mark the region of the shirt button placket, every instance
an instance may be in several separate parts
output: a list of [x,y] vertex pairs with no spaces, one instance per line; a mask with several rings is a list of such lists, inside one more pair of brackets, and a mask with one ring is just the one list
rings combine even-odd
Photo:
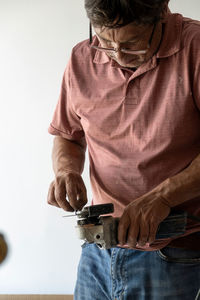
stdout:
[[125,98],[124,99],[124,103],[128,105],[134,105],[138,104],[139,100],[139,80],[135,79],[134,80],[130,80],[127,85],[126,90]]

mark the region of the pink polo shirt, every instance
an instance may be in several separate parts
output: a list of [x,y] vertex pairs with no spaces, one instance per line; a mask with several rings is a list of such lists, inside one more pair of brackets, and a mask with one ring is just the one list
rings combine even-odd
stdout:
[[[167,19],[163,24],[163,37],[158,52],[147,62],[134,71],[120,66],[104,53],[90,48],[88,39],[75,46],[64,74],[60,96],[49,131],[52,135],[58,135],[70,140],[78,140],[85,137],[88,147],[90,163],[90,175],[93,194],[93,204],[113,202],[115,207],[115,216],[120,216],[125,208],[130,202],[148,192],[165,180],[185,169],[200,152],[200,23],[177,14],[169,14]],[[200,197],[186,202],[179,207],[193,214],[200,215]],[[200,224],[188,222],[187,234],[200,230]],[[168,244],[172,240],[168,239],[152,246],[150,250],[160,248]],[[94,36],[93,43],[97,46],[98,40]]]

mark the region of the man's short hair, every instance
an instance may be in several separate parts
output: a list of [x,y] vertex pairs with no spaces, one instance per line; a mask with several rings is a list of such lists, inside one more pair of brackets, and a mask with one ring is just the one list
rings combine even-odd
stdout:
[[108,27],[112,28],[121,27],[133,22],[137,24],[152,24],[159,21],[161,19],[168,2],[168,0],[85,0],[85,7],[88,17],[93,25],[97,27]]

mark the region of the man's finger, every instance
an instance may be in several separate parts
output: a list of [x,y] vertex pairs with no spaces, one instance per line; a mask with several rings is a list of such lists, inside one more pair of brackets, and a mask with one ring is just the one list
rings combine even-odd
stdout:
[[130,223],[129,217],[126,215],[122,215],[122,217],[120,219],[118,227],[118,241],[121,246],[124,245],[125,245],[127,238],[127,234]]
[[128,243],[129,247],[133,248],[136,247],[137,242],[139,233],[139,226],[137,222],[132,223],[134,222],[132,222],[129,228],[127,240],[127,245]]
[[53,205],[54,206],[59,207],[59,206],[56,201],[55,198],[55,191],[54,180],[50,185],[47,198],[47,202],[49,205]]
[[84,183],[81,183],[79,189],[78,187],[77,200],[79,203],[79,205],[82,209],[85,206],[88,201],[87,197],[87,193]]
[[140,230],[138,238],[138,244],[139,246],[143,246],[147,243],[149,236],[149,224],[143,220],[140,224]]
[[150,225],[149,236],[148,243],[151,244],[155,241],[156,237],[156,235],[158,228],[158,224],[154,222],[153,221]]
[[82,192],[78,192],[77,196],[77,200],[79,208],[81,209],[87,204],[88,200],[87,199],[87,195],[86,194]]
[[66,199],[66,192],[65,185],[62,183],[57,183],[59,184],[55,184],[55,197],[56,201],[61,208],[66,211],[74,211],[74,210],[71,205],[70,205]]
[[78,197],[78,193],[76,183],[68,183],[66,187],[66,190],[70,205],[74,210],[81,210],[82,207],[81,206],[80,202],[78,202],[77,197]]

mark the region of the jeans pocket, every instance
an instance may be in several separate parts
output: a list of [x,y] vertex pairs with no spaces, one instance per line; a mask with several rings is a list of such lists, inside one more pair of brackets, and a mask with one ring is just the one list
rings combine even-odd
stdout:
[[165,260],[164,261],[177,263],[192,264],[196,264],[200,263],[200,251],[189,250],[177,248],[166,247],[162,249],[157,251],[157,253],[161,259]]

